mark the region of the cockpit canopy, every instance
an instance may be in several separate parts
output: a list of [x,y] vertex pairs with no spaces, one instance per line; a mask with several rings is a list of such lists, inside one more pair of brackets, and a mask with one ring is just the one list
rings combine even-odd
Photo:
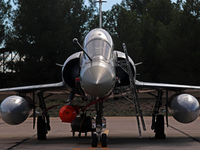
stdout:
[[103,29],[99,28],[97,28],[90,31],[85,38],[84,43],[84,49],[91,58],[96,57],[94,56],[100,55],[102,56],[107,60],[111,58],[113,53],[113,42],[111,37],[107,31]]

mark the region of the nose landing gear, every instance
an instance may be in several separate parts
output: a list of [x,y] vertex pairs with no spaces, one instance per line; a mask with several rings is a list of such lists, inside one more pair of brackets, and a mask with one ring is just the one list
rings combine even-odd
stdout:
[[107,136],[104,132],[101,137],[98,137],[97,134],[93,134],[92,137],[92,141],[91,146],[94,147],[107,147],[107,143],[108,139],[107,141]]
[[103,133],[102,134],[102,129],[105,128],[106,128],[106,121],[104,117],[102,115],[102,102],[98,102],[100,103],[96,103],[96,110],[97,114],[96,119],[95,118],[92,122],[92,127],[95,128],[96,128],[96,133],[93,133],[92,136],[91,146],[94,147],[99,147],[101,144],[101,147],[107,147],[107,134]]

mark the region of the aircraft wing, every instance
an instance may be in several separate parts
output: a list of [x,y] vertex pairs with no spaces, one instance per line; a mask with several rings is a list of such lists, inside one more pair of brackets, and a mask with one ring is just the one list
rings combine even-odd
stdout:
[[168,90],[176,91],[181,90],[191,89],[195,89],[200,90],[200,86],[183,85],[175,84],[159,83],[143,82],[136,80],[136,82],[135,83],[138,88],[151,88],[155,89]]
[[29,92],[31,92],[39,90],[44,90],[44,91],[48,90],[52,90],[57,89],[57,91],[60,87],[60,89],[65,87],[64,83],[62,82],[58,82],[60,83],[45,84],[38,85],[26,86],[16,87],[10,88],[6,88],[0,89],[0,92],[26,92],[24,93]]

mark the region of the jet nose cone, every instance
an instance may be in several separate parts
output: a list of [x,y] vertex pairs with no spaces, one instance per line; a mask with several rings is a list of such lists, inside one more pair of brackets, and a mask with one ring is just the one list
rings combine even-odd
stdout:
[[111,74],[108,69],[101,66],[93,66],[89,68],[84,72],[84,73],[82,77],[82,86],[86,93],[93,97],[99,97],[104,96],[109,92],[112,90],[113,84],[113,79]]

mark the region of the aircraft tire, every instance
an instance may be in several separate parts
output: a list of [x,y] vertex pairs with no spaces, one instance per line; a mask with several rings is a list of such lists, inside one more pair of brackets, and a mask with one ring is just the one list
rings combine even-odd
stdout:
[[97,147],[98,139],[97,135],[96,134],[92,134],[92,141],[91,146],[93,147]]
[[107,135],[106,134],[102,134],[102,142],[101,140],[102,144],[101,142],[102,147],[107,147]]
[[156,122],[156,127],[155,131],[156,135],[155,133],[155,139],[165,139],[166,137],[166,135],[164,133],[164,115],[157,115]]
[[39,116],[37,120],[37,139],[40,140],[46,140],[46,132],[47,134],[45,121],[42,117],[43,116]]

